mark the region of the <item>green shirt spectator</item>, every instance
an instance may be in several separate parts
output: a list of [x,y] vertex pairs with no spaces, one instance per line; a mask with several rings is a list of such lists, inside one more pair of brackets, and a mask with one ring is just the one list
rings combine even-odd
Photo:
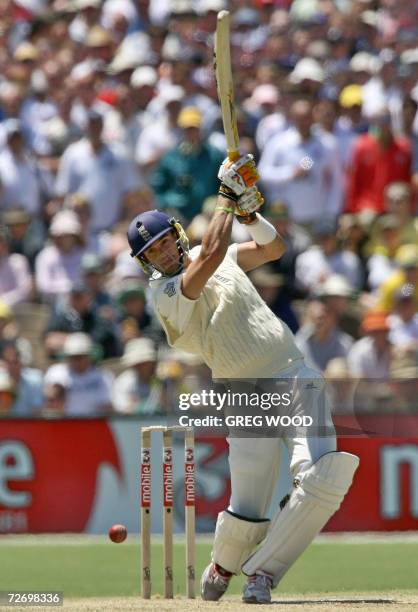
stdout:
[[181,215],[186,221],[191,221],[194,216],[199,213],[206,198],[217,193],[219,185],[217,177],[218,168],[224,156],[220,150],[212,146],[204,140],[201,130],[202,116],[199,110],[194,107],[186,107],[179,113],[178,124],[183,131],[183,138],[179,145],[169,151],[162,157],[151,178],[151,184],[158,199],[158,205],[165,210]]

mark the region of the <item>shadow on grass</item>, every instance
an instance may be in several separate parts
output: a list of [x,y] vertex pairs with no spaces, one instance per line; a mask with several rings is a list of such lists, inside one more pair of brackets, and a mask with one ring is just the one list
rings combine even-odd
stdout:
[[272,600],[271,604],[290,605],[302,605],[313,604],[317,605],[326,604],[392,604],[401,603],[396,600],[391,599],[373,598],[330,598],[324,599],[305,599],[301,600],[297,599],[287,600]]

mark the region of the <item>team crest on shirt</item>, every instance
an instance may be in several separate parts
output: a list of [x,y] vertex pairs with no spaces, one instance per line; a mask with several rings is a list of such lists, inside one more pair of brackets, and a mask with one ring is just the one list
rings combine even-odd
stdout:
[[164,290],[164,294],[165,294],[169,297],[171,297],[176,294],[175,282],[168,282]]

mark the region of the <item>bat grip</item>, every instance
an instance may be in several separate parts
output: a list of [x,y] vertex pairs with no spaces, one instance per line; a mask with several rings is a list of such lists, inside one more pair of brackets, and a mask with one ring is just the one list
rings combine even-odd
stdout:
[[238,160],[240,156],[240,152],[237,150],[228,150],[228,157],[230,161],[234,162]]

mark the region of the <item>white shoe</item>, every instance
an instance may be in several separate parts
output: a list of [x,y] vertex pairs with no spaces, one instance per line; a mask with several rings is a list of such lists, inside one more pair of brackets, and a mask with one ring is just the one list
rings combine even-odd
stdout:
[[242,600],[246,603],[261,604],[266,604],[271,603],[271,596],[270,591],[272,587],[272,580],[268,576],[260,574],[256,574],[248,577],[246,585],[244,587]]
[[229,585],[230,580],[232,576],[224,576],[219,573],[214,563],[212,563],[207,566],[202,575],[200,585],[202,599],[208,601],[218,601],[226,591]]

